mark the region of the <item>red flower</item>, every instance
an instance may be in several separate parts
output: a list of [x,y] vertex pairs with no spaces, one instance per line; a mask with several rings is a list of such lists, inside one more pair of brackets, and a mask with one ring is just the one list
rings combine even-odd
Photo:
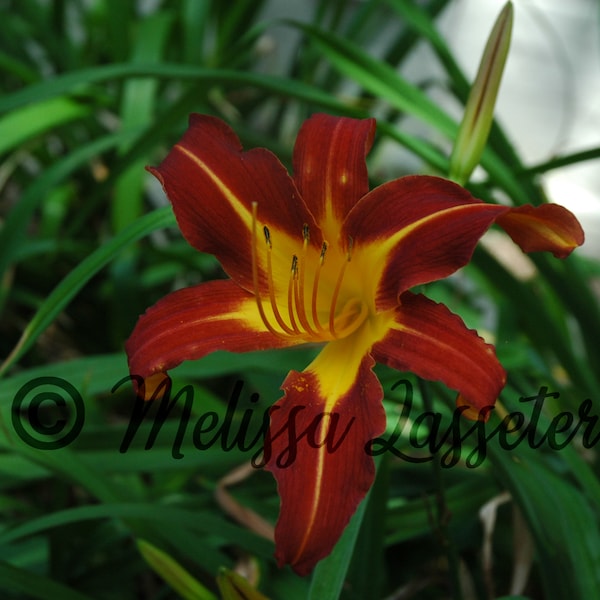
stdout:
[[[225,123],[213,117],[193,115],[187,132],[158,168],[149,170],[160,180],[171,202],[183,235],[199,251],[215,254],[230,278],[173,292],[143,314],[126,345],[131,373],[146,378],[217,350],[241,352],[318,342],[324,346],[316,359],[301,372],[291,371],[281,386],[285,393],[272,410],[267,467],[276,477],[282,506],[276,529],[276,554],[279,564],[289,563],[302,575],[329,553],[374,479],[374,466],[364,444],[383,433],[386,420],[381,402],[383,391],[372,369],[376,361],[430,380],[441,380],[477,413],[484,406],[493,405],[506,379],[493,349],[444,306],[407,290],[447,276],[470,261],[476,243],[493,222],[499,223],[525,251],[548,250],[562,258],[583,242],[583,233],[574,215],[558,205],[513,208],[480,202],[458,185],[437,177],[412,176],[390,181],[369,192],[365,159],[375,132],[375,120],[356,120],[319,114],[308,120],[300,130],[293,155],[294,174],[292,178],[275,156],[263,148],[244,152],[237,137]],[[296,455],[289,454],[286,430],[292,422],[299,440]]]

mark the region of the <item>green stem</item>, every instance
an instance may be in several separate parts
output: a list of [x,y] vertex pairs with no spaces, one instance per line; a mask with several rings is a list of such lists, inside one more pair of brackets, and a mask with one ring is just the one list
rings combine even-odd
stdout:
[[[435,456],[432,462],[435,485],[436,489],[437,533],[442,547],[446,555],[452,590],[452,597],[456,600],[463,600],[463,598],[459,575],[460,571],[460,566],[458,554],[449,534],[448,527],[448,521],[450,514],[446,501],[446,497],[445,486],[439,457]],[[425,411],[428,412],[433,412],[433,404],[430,393],[428,383],[419,378],[418,381]]]

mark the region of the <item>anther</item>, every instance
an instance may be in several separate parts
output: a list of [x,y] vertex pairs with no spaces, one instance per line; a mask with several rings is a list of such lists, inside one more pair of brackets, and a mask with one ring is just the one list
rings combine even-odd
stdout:
[[307,242],[309,241],[310,237],[309,227],[308,224],[304,224],[303,227],[303,239]]
[[327,242],[323,242],[321,251],[320,256],[320,260],[322,265],[323,264],[325,257],[326,252],[328,248]]
[[293,255],[289,281],[288,286],[288,312],[292,329],[295,333],[299,333],[300,331],[297,325],[296,320],[294,314],[294,288],[296,287],[297,283],[296,283],[298,267],[297,266],[298,260],[296,255]]
[[352,237],[350,236],[348,236],[348,244],[347,261],[350,262],[352,256],[353,246],[354,242]]
[[263,228],[263,230],[265,238],[266,243],[270,249],[272,247],[270,233],[268,227],[265,225]]

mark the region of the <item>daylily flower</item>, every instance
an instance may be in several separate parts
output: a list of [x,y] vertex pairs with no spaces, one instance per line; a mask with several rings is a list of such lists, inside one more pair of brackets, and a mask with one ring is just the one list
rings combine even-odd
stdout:
[[292,178],[274,155],[263,148],[245,152],[233,131],[216,117],[193,115],[187,132],[158,168],[150,168],[168,194],[183,235],[199,251],[213,253],[229,277],[173,292],[147,311],[140,319],[126,346],[131,374],[152,380],[187,359],[198,359],[215,350],[242,352],[318,343],[323,348],[303,372],[291,371],[281,386],[285,394],[273,407],[265,451],[266,467],[277,479],[281,505],[275,536],[278,564],[289,563],[299,574],[306,574],[330,551],[372,483],[375,466],[364,445],[384,432],[386,421],[382,404],[383,390],[372,369],[376,361],[430,380],[438,380],[460,393],[460,402],[475,412],[494,403],[505,382],[505,374],[492,348],[445,307],[409,290],[415,286],[446,277],[470,261],[476,242],[495,221],[527,251],[548,250],[562,258],[583,242],[583,233],[574,215],[558,205],[514,208],[480,202],[458,185],[437,177],[411,176],[391,181],[370,191],[365,158],[374,137],[375,122],[317,114],[301,127],[294,150]]

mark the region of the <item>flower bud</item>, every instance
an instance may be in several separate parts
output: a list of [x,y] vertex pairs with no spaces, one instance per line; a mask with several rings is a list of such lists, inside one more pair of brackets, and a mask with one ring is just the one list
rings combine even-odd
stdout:
[[454,146],[450,160],[449,177],[460,184],[466,183],[475,167],[479,161],[487,140],[492,123],[495,104],[500,83],[509,48],[511,36],[513,19],[513,8],[512,3],[508,2],[500,14],[489,37],[485,50],[480,63],[478,72],[467,101],[465,111]]
[[222,568],[217,578],[217,583],[223,600],[268,600],[268,598],[258,591],[243,577],[235,572],[228,569]]
[[145,560],[153,569],[158,574],[185,600],[217,600],[217,598],[188,572],[174,559],[169,555],[151,544],[145,540],[139,539],[137,542],[138,549]]

